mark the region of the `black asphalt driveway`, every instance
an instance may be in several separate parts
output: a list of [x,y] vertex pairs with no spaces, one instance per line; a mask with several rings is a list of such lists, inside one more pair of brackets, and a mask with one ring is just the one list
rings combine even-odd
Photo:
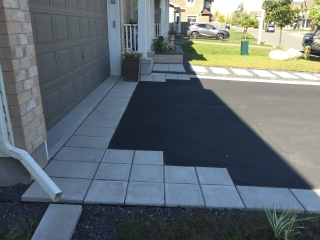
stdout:
[[189,81],[167,81],[166,83],[140,82],[137,87],[110,143],[109,148],[117,149],[150,150],[164,151],[165,165],[218,167],[227,168],[233,180],[236,185],[280,187],[287,188],[320,188],[320,87],[296,85],[226,81],[220,81],[205,79],[193,79]]

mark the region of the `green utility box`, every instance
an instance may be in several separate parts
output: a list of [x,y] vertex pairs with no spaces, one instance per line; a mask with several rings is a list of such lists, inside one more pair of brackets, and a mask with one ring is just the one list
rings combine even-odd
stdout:
[[249,41],[247,40],[242,40],[241,43],[241,55],[249,55],[248,52],[249,45]]

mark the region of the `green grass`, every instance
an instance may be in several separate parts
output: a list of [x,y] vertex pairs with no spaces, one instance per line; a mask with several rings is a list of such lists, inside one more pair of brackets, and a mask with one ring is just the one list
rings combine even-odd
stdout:
[[197,43],[185,43],[180,45],[183,50],[189,57],[193,65],[224,67],[249,68],[254,69],[288,70],[301,71],[320,72],[320,58],[313,57],[311,56],[309,60],[299,59],[295,60],[281,61],[269,59],[269,55],[270,49],[258,48],[251,48],[249,43],[249,55],[245,56],[240,55],[240,47],[236,46],[218,45],[212,45]]
[[[225,39],[221,41],[214,38],[206,38],[200,37],[196,39],[194,39],[190,38],[191,41],[199,41],[210,42],[223,43],[236,44],[240,44],[243,39],[244,41],[244,38],[242,32],[240,32],[233,30],[229,30],[230,35],[229,39]],[[249,33],[247,33],[247,37],[246,40],[248,40],[251,45],[258,45],[257,43],[257,39],[254,37]],[[258,46],[271,47],[272,47],[272,45],[266,44],[261,44]]]
[[[203,240],[210,239],[222,240],[265,239],[263,240],[273,239],[273,232],[264,213],[248,213],[244,211],[242,212],[239,211],[235,213],[230,212],[221,216],[198,211],[191,215],[182,216],[179,220],[175,220],[160,218],[155,218],[154,220],[146,219],[140,219],[137,217],[129,219],[122,224],[119,230],[120,234],[117,239],[120,240],[147,240],[151,239],[156,240],[171,240],[175,239],[182,240],[194,240],[199,239]],[[319,217],[314,218],[316,219],[304,222],[304,227],[296,239],[319,239],[320,235],[320,231],[317,227],[320,223]]]

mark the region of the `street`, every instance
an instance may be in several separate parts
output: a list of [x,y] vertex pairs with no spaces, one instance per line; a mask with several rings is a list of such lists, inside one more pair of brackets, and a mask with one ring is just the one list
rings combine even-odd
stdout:
[[[296,32],[298,31],[293,32],[287,31],[283,31],[282,34],[282,39],[281,44],[284,49],[287,50],[290,48],[295,48],[293,49],[301,50],[303,49],[302,44],[302,39],[305,32]],[[261,38],[261,42],[265,42],[265,44],[269,44],[275,46],[273,47],[279,46],[280,31],[278,28],[274,33],[270,32],[266,32],[263,28]],[[259,30],[259,29],[248,28],[248,33],[252,35],[256,38],[258,38]],[[238,27],[239,28],[233,28],[238,31],[242,31],[242,28]]]

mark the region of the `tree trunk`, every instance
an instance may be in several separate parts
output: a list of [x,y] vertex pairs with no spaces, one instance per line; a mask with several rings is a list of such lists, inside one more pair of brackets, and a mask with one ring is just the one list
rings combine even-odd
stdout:
[[279,44],[279,48],[281,48],[281,44],[282,32],[282,25],[281,23],[280,30],[280,35]]

